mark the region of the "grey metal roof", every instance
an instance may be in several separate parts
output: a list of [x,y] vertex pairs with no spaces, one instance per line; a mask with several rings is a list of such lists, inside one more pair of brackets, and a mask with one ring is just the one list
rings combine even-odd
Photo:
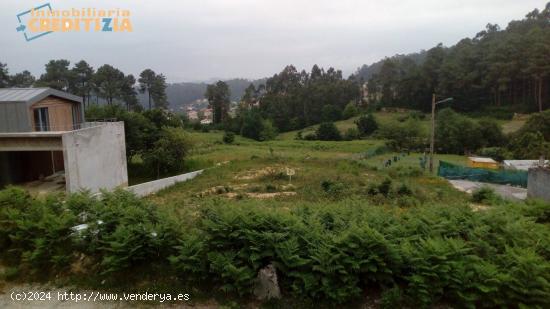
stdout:
[[31,105],[49,96],[54,96],[76,102],[81,104],[82,100],[81,97],[65,92],[58,90],[50,88],[0,88],[0,104],[7,102],[11,103],[18,102],[23,102],[27,104],[27,105]]

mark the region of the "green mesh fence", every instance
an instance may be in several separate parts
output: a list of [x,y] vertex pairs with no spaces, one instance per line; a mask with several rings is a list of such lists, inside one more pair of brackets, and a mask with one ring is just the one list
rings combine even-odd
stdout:
[[497,184],[507,184],[527,188],[527,172],[523,171],[495,170],[491,170],[476,168],[471,168],[457,165],[442,161],[440,161],[438,172],[438,176],[453,180],[460,179]]

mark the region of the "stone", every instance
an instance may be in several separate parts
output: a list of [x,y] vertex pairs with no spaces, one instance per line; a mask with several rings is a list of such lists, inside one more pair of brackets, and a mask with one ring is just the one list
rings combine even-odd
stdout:
[[263,300],[277,298],[281,298],[280,289],[278,283],[277,275],[275,266],[272,264],[270,264],[265,267],[259,270],[254,290],[254,294],[258,300]]

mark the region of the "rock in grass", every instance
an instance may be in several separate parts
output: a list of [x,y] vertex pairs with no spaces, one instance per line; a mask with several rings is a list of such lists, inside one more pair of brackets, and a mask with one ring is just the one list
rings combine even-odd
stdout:
[[277,275],[275,267],[273,264],[270,264],[265,267],[259,270],[257,279],[256,280],[256,284],[254,290],[254,294],[259,300],[263,300],[281,297],[280,290],[278,283]]

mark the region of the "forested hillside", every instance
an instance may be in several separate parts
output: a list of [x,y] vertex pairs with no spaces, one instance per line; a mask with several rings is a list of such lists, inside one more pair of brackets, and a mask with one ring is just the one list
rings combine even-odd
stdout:
[[476,110],[494,107],[506,107],[518,112],[539,111],[550,107],[550,91],[550,2],[543,11],[536,9],[526,15],[524,19],[510,22],[506,28],[502,29],[496,24],[488,24],[485,30],[478,33],[472,38],[465,38],[452,47],[446,47],[440,44],[425,52],[405,56],[401,55],[395,56],[369,66],[364,66],[356,72],[355,78],[368,80],[369,100],[381,105],[407,107],[426,110],[430,108],[432,92],[442,97],[455,97],[453,105],[458,110]]
[[[175,110],[181,107],[185,106],[198,99],[203,99],[208,84],[205,82],[183,82],[181,83],[173,83],[167,84],[166,91],[167,98],[171,108]],[[239,101],[243,95],[246,88],[251,82],[255,85],[265,82],[265,79],[254,80],[242,79],[233,79],[225,80],[229,87],[231,101]],[[142,94],[139,98],[143,105],[146,105],[147,99],[146,95]]]

